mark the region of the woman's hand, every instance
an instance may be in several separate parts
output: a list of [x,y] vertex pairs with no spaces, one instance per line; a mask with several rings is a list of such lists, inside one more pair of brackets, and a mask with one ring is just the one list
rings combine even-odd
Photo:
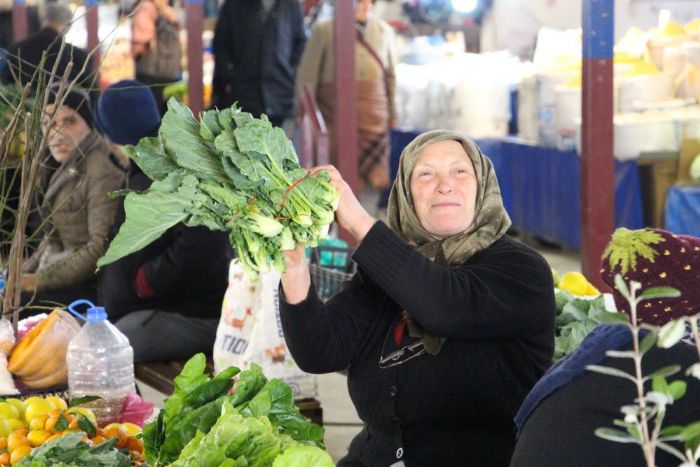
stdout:
[[321,171],[325,170],[329,173],[331,182],[338,192],[340,197],[338,207],[335,214],[338,224],[351,233],[358,243],[362,241],[366,234],[377,220],[371,216],[360,203],[345,180],[342,177],[337,169],[333,165],[317,166],[311,170],[311,175],[315,175]]
[[292,304],[297,304],[307,298],[310,289],[311,281],[308,263],[305,252],[305,246],[299,245],[293,250],[289,250],[284,252],[286,268],[281,277],[282,288],[284,292],[284,297],[286,302]]

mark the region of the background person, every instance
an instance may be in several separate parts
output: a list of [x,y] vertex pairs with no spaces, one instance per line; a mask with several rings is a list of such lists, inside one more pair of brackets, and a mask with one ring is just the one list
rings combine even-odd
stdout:
[[[391,183],[389,169],[390,147],[390,130],[396,123],[395,89],[396,85],[395,69],[396,55],[394,48],[395,35],[391,27],[385,22],[372,16],[373,0],[357,0],[355,21],[356,37],[355,45],[357,97],[358,165],[360,184],[359,192],[361,203],[373,216],[377,217],[379,200],[382,193]],[[314,91],[319,108],[329,129],[330,136],[331,164],[337,164],[336,156],[337,152],[334,127],[335,115],[335,69],[333,19],[316,25],[309,40],[300,64],[297,79],[297,93],[301,92],[302,85],[309,84]]]
[[112,161],[108,144],[94,128],[92,115],[87,94],[80,90],[71,90],[66,94],[63,103],[58,107],[53,124],[49,119],[56,105],[56,95],[49,90],[49,104],[43,117],[43,131],[47,135],[49,151],[59,166],[51,176],[40,209],[45,234],[37,250],[24,264],[20,285],[23,291],[23,305],[31,300],[33,304],[55,302],[66,305],[77,299],[95,300],[97,289],[96,262],[106,252],[109,235],[117,208],[117,201],[107,196],[110,192],[121,188],[125,175]]
[[257,117],[265,113],[274,126],[281,126],[285,119],[292,117],[294,112],[294,86],[296,73],[306,42],[303,23],[304,15],[299,0],[225,0],[219,14],[213,42],[215,65],[212,87],[212,106],[221,109],[229,107],[236,101],[243,109]]
[[351,398],[365,427],[350,444],[349,453],[338,465],[388,465],[403,461],[407,465],[502,466],[508,463],[515,442],[512,418],[528,391],[549,365],[553,354],[555,310],[551,269],[536,251],[504,235],[511,223],[504,209],[492,164],[473,142],[456,133],[438,130],[419,135],[403,152],[398,176],[392,188],[388,214],[390,228],[367,213],[334,167],[324,167],[341,194],[336,217],[339,224],[353,234],[359,245],[353,257],[359,269],[348,286],[324,305],[313,288],[303,247],[287,254],[287,270],[282,276],[281,317],[287,344],[300,369],[314,374],[349,369],[348,384]]
[[0,81],[4,84],[11,84],[17,82],[23,86],[32,81],[32,77],[41,63],[42,55],[46,50],[46,58],[42,69],[44,74],[41,84],[35,78],[31,85],[35,91],[39,88],[43,89],[50,83],[50,74],[58,60],[55,80],[62,78],[69,63],[73,63],[71,70],[67,78],[71,81],[77,79],[77,85],[85,89],[91,89],[95,78],[94,69],[88,59],[88,53],[84,50],[67,43],[63,47],[63,51],[59,54],[64,36],[70,26],[72,19],[72,13],[68,7],[56,2],[50,2],[44,7],[41,29],[24,40],[10,46],[5,57],[5,63],[0,65]]

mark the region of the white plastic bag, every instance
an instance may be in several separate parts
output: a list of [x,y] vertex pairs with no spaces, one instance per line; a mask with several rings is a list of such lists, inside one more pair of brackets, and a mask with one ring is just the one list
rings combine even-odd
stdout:
[[253,282],[248,278],[239,262],[234,260],[229,268],[229,284],[225,295],[213,353],[214,366],[217,373],[230,366],[236,366],[244,370],[252,363],[259,364],[268,379],[277,378],[292,386],[297,400],[316,396],[317,392],[315,376],[304,372],[298,368],[288,351],[284,338],[279,315],[279,295],[278,288],[280,276],[276,270],[260,275],[257,281]]

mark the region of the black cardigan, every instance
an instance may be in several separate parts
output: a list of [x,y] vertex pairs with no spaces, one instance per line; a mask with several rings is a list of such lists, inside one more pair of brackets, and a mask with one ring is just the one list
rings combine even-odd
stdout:
[[[458,268],[451,270],[429,260],[395,234],[384,223],[376,222],[353,256],[360,269],[347,288],[324,305],[312,290],[304,301],[296,305],[281,302],[281,317],[286,340],[293,357],[302,370],[314,373],[338,371],[349,366],[348,383],[351,397],[366,427],[352,442],[348,455],[341,463],[380,466],[403,460],[407,466],[503,466],[508,464],[514,445],[513,417],[527,393],[550,364],[553,352],[555,307],[550,267],[536,251],[510,238],[503,237]],[[402,308],[430,332],[448,338],[438,356],[424,355],[392,369],[380,369],[378,363],[385,339]]]

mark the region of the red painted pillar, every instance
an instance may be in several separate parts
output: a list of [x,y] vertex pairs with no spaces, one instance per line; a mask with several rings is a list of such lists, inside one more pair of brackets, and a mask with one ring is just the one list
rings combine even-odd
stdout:
[[188,90],[189,106],[196,118],[204,108],[203,95],[203,44],[202,40],[203,22],[204,11],[203,10],[203,0],[186,0],[187,55],[188,71]]
[[[354,1],[348,0],[337,0],[335,4],[334,29],[335,77],[336,95],[335,110],[335,134],[337,153],[337,168],[353,190],[357,195],[358,182],[357,149],[358,151],[357,134],[356,85],[355,76],[355,48]],[[349,243],[354,245],[354,240],[348,233],[341,230],[340,237]]]
[[27,17],[26,0],[14,0],[13,4],[12,15],[13,38],[15,42],[20,41],[27,37],[27,30],[28,26]]
[[599,273],[603,251],[614,229],[615,192],[614,188],[613,123],[613,52],[614,30],[614,0],[583,0],[583,62],[581,184],[580,190],[581,202],[581,247],[582,273],[598,287],[603,286]]
[[[99,71],[100,57],[100,48],[99,50],[100,41],[98,32],[99,30],[99,19],[98,14],[99,4],[99,0],[85,0],[86,14],[87,38],[87,48],[88,52],[92,53],[92,63],[95,69]],[[95,82],[99,82],[97,79]]]

